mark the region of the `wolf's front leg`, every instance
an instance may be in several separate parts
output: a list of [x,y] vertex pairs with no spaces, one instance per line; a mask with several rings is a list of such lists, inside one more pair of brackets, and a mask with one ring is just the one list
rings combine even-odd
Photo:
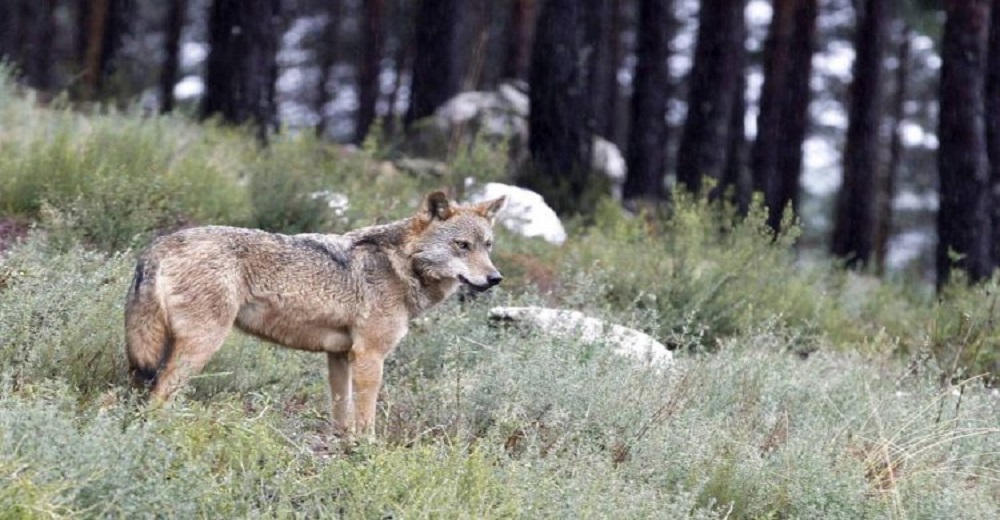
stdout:
[[331,392],[332,406],[332,424],[334,433],[339,436],[346,437],[352,434],[354,429],[353,398],[352,370],[348,352],[338,352],[336,353],[328,353],[328,380]]
[[382,381],[384,358],[382,352],[370,350],[366,351],[362,350],[354,356],[351,369],[354,379],[355,424],[356,430],[359,434],[374,437],[374,428],[377,400]]

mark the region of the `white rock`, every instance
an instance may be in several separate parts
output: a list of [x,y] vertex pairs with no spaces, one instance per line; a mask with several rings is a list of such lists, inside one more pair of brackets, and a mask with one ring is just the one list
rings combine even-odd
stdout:
[[618,147],[609,141],[595,135],[592,148],[592,164],[595,170],[602,172],[611,180],[614,192],[613,195],[620,200],[621,197],[621,189],[624,184],[627,170],[626,162]]
[[510,83],[503,83],[497,88],[497,92],[501,98],[512,111],[521,117],[527,118],[529,114],[530,104],[528,96],[524,91],[525,85],[520,88]]
[[576,338],[586,342],[604,342],[615,345],[614,353],[654,367],[664,367],[672,363],[673,355],[664,345],[645,333],[626,327],[587,316],[577,311],[539,307],[494,307],[489,312],[489,318],[493,320],[511,321],[535,327],[550,335],[563,338]]
[[505,196],[507,197],[506,205],[497,217],[497,222],[506,228],[525,237],[540,237],[552,244],[561,245],[566,239],[566,232],[561,221],[555,212],[538,193],[519,187],[502,183],[490,182],[481,187],[473,186],[468,197],[471,202],[479,202]]
[[[512,153],[511,161],[522,163],[528,160],[527,152],[529,135],[528,122],[530,103],[525,84],[520,86],[510,83],[503,83],[494,91],[471,91],[459,93],[437,108],[433,116],[434,126],[446,136],[453,135],[456,130],[473,132],[497,141],[511,143]],[[611,179],[613,197],[620,198],[627,168],[623,155],[615,144],[598,136],[593,137],[591,160],[593,169]]]

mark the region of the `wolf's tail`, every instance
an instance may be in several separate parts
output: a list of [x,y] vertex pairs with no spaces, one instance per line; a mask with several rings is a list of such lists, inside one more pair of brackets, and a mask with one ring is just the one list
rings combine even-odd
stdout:
[[126,339],[126,352],[133,379],[138,386],[150,387],[155,383],[159,373],[170,354],[173,344],[162,294],[164,288],[158,279],[158,266],[141,258],[137,263],[134,276],[127,295],[125,317]]

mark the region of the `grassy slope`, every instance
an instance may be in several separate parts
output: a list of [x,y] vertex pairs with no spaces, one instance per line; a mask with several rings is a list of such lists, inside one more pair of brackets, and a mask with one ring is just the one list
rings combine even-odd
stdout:
[[[683,200],[669,222],[624,218],[611,203],[601,209],[596,226],[578,229],[562,249],[503,235],[497,257],[510,283],[484,300],[448,303],[417,322],[388,367],[377,441],[346,452],[326,437],[324,364],[318,356],[275,348],[236,334],[174,407],[148,411],[126,385],[120,307],[131,267],[130,245],[141,244],[154,229],[200,221],[285,229],[341,229],[407,214],[428,185],[384,170],[369,152],[347,155],[303,137],[282,139],[269,153],[258,152],[238,133],[166,119],[120,114],[88,116],[36,107],[0,88],[0,213],[38,222],[32,238],[0,259],[0,517],[153,516],[467,517],[996,518],[1000,512],[999,399],[977,379],[949,386],[996,366],[995,305],[986,290],[953,289],[942,302],[820,265],[803,266],[787,251],[789,237],[774,245],[760,230],[760,214],[720,235],[714,211]],[[675,370],[660,374],[614,357],[603,347],[488,326],[485,310],[497,303],[543,303],[572,307],[646,330],[681,350]],[[334,216],[302,193],[329,188],[352,197],[348,213]],[[459,159],[457,177],[495,167],[495,158],[480,150]]]

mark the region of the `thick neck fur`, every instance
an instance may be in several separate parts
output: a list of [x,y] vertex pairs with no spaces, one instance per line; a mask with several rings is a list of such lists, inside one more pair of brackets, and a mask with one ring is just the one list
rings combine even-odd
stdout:
[[437,279],[428,276],[413,258],[414,232],[417,228],[417,217],[411,217],[381,225],[377,225],[358,229],[348,232],[345,237],[350,238],[354,247],[372,246],[386,255],[392,266],[395,276],[405,288],[404,300],[411,319],[444,300],[458,289],[458,281],[451,279]]

